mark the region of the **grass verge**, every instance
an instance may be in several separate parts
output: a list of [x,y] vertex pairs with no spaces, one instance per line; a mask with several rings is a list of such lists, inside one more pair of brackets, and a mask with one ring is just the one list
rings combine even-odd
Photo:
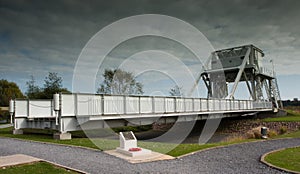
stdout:
[[73,145],[87,147],[96,149],[100,149],[92,143],[88,138],[74,138],[70,140],[54,140],[52,135],[42,134],[32,134],[14,135],[12,133],[12,127],[8,127],[10,128],[6,128],[0,129],[0,136],[5,137],[16,138],[20,139],[38,141],[43,142],[47,142],[61,144]]
[[77,172],[72,171],[50,164],[46,162],[35,162],[37,163],[32,163],[14,166],[8,167],[0,168],[0,173],[3,174],[15,174],[19,173],[26,174],[46,174],[44,173],[51,174],[58,174],[56,173],[63,174],[77,174]]
[[279,167],[294,171],[300,172],[300,147],[295,147],[297,148],[289,148],[284,150],[271,153],[265,157],[265,159],[267,162]]
[[288,116],[273,117],[269,118],[265,118],[260,121],[267,122],[300,122],[300,113],[294,110],[286,110],[288,114],[286,115]]
[[284,138],[300,138],[300,130],[297,130],[299,131],[285,133],[285,134],[275,136],[273,139]]

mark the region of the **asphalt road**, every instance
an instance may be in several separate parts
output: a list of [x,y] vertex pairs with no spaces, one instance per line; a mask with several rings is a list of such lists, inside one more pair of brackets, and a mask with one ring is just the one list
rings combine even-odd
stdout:
[[277,173],[285,173],[274,169],[270,168],[260,162],[259,161],[261,155],[270,151],[286,147],[300,146],[300,138],[290,139],[285,139],[265,141],[233,145],[225,147],[217,148],[200,152],[187,156],[173,160],[161,161],[136,164],[131,164],[125,161],[98,151],[80,148],[33,142],[26,141],[7,138],[0,138],[0,156],[16,154],[24,154],[50,161],[66,166],[85,171],[89,173],[194,173],[219,173],[266,173],[270,174]]

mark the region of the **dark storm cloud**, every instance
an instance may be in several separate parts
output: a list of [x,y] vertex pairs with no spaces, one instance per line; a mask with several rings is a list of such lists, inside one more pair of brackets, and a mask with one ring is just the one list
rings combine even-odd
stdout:
[[[265,1],[243,0],[195,0],[163,1],[147,0],[125,1],[83,1],[73,0],[51,1],[0,0],[0,77],[14,79],[24,84],[29,75],[44,76],[49,71],[56,71],[66,78],[65,83],[70,87],[72,72],[79,53],[86,43],[94,34],[107,25],[122,18],[134,15],[149,13],[165,14],[184,20],[198,28],[212,43],[216,49],[252,43],[266,51],[267,55],[275,60],[279,74],[299,74],[298,67],[300,63],[299,59],[300,53],[299,49],[300,23],[298,22],[300,1],[296,0],[273,0]],[[288,65],[287,60],[294,63]]]

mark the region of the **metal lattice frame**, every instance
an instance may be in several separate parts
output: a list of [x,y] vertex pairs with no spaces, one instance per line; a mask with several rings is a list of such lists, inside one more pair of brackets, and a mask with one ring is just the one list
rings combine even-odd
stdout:
[[[207,88],[209,98],[221,98],[234,99],[234,97],[238,84],[243,81],[245,82],[250,95],[253,101],[263,101],[267,100],[272,102],[274,108],[282,108],[282,104],[279,90],[277,81],[274,70],[272,74],[267,74],[264,68],[259,65],[259,61],[264,55],[263,51],[252,45],[244,45],[246,46],[237,47],[216,51],[211,54],[211,69],[205,71],[201,74],[196,83],[198,84],[199,80],[202,78]],[[236,66],[229,67],[227,60],[236,60],[239,62],[232,62]],[[232,88],[229,93],[227,83],[229,83],[232,82],[233,84]],[[221,73],[225,74],[225,80],[222,81]],[[263,90],[266,90],[267,98],[264,97]],[[257,54],[262,54],[259,58]],[[221,64],[225,62],[225,67]],[[192,90],[195,88],[193,86]]]

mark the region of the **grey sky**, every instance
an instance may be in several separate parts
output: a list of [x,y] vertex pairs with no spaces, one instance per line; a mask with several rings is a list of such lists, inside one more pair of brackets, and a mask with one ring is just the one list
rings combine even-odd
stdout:
[[64,79],[64,86],[71,89],[73,69],[79,54],[84,46],[93,35],[107,25],[117,20],[134,15],[151,13],[169,15],[183,20],[195,26],[210,40],[215,49],[224,48],[246,44],[253,44],[264,50],[267,57],[274,59],[283,98],[300,97],[298,90],[300,86],[300,73],[299,69],[300,61],[300,43],[299,39],[300,33],[300,24],[299,20],[300,14],[300,0],[270,0],[266,1],[246,0],[199,0],[159,1],[151,0],[121,1],[78,1],[74,0],[52,1],[42,1],[0,0],[0,78],[14,81],[24,90],[30,75],[34,75],[38,82],[42,84],[43,79],[49,71],[58,72]]

